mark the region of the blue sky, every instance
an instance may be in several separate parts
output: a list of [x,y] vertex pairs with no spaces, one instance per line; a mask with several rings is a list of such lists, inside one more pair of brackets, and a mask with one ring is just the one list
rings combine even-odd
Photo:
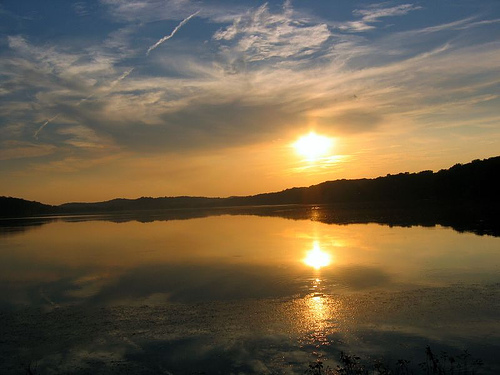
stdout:
[[[445,168],[455,163],[497,155],[500,148],[499,104],[500,62],[500,3],[496,1],[416,1],[412,2],[322,1],[192,1],[186,0],[14,1],[0,1],[0,171],[2,175],[0,194],[57,203],[72,200],[102,200],[120,196],[208,195],[215,196],[257,193],[341,178],[373,177],[390,173]],[[289,145],[310,131],[332,138],[334,146],[330,154],[313,162],[301,159]]]

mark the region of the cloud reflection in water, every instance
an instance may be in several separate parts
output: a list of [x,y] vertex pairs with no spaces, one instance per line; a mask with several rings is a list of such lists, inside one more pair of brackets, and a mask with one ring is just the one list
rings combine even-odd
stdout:
[[[376,225],[327,225],[314,221],[298,221],[249,216],[221,216],[201,219],[147,222],[111,222],[105,221],[51,222],[17,234],[0,236],[0,308],[2,315],[0,358],[6,363],[0,372],[9,366],[17,371],[20,365],[16,361],[27,347],[26,360],[38,360],[45,373],[66,370],[75,374],[112,372],[120,366],[131,373],[156,374],[166,369],[173,373],[198,372],[280,373],[279,369],[293,367],[302,375],[311,356],[321,357],[324,362],[337,358],[339,350],[363,355],[389,353],[400,359],[419,352],[427,345],[455,353],[453,346],[468,347],[488,363],[495,363],[498,350],[497,327],[498,306],[490,302],[498,300],[498,238],[457,233],[445,228],[392,228]],[[307,251],[329,254],[330,264],[318,268],[304,263]]]

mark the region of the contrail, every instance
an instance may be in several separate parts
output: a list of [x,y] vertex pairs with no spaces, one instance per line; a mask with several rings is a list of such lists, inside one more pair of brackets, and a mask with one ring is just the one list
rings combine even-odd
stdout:
[[38,139],[38,135],[41,130],[43,130],[44,127],[57,118],[60,114],[60,112],[53,117],[49,119],[43,124],[39,127],[39,129],[35,132],[34,136],[37,140]]
[[88,100],[94,96],[94,94],[90,94],[90,95],[80,100],[76,105],[77,106],[78,106],[84,102]]
[[110,84],[110,88],[114,87],[115,85],[127,77],[135,68],[134,67],[126,71],[118,78]]
[[[146,56],[149,56],[150,52],[155,49],[163,43],[173,37],[181,27],[185,25],[189,20],[198,14],[201,11],[199,10],[192,14],[180,22],[173,30],[170,34],[162,38],[153,45],[149,47],[146,53]],[[38,135],[47,125],[58,117],[61,114],[59,113],[53,117],[49,119],[39,127],[39,129],[35,132],[34,137],[38,140]],[[135,68],[131,68],[131,69],[125,72],[117,79],[111,83],[109,88],[113,87],[122,80],[126,78]],[[77,105],[77,106],[94,96],[94,94],[92,94],[87,97],[81,100]]]
[[156,49],[157,47],[174,36],[177,31],[184,25],[193,17],[197,15],[200,11],[197,11],[180,22],[174,29],[170,34],[162,38],[157,42],[153,45],[149,47],[146,53],[146,56],[148,56],[152,50]]
[[[53,117],[44,122],[35,133],[34,136],[35,139],[38,139],[38,134],[50,123],[62,114],[60,112]],[[135,68],[131,68],[123,73],[121,76],[114,81],[110,83],[109,88],[109,89],[114,87],[117,84],[128,76]],[[86,101],[95,96],[94,92],[88,96],[80,100],[75,106],[79,106]]]

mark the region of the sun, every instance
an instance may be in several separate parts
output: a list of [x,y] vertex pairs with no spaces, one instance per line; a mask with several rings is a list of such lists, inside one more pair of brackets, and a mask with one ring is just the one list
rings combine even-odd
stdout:
[[330,151],[333,144],[333,140],[325,136],[319,135],[311,131],[310,133],[298,139],[293,145],[297,153],[303,156],[308,160],[316,160],[327,155]]

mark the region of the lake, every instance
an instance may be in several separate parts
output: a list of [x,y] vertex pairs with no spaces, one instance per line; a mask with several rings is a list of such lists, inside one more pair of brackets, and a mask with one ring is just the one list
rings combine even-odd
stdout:
[[[293,208],[277,210],[271,215],[259,211],[203,213],[179,210],[175,215],[108,215],[20,219],[1,222],[0,234],[0,373],[73,374],[189,374],[193,373],[248,374],[304,374],[311,362],[320,361],[333,368],[337,366],[341,352],[359,356],[367,366],[375,361],[394,367],[398,360],[408,360],[407,366],[417,369],[426,359],[426,346],[444,363],[443,351],[472,368],[474,359],[483,360],[476,372],[486,374],[500,374],[500,237],[457,231],[445,226],[404,226],[369,223],[324,223],[316,218],[326,211],[319,207],[307,207],[297,211]],[[471,354],[467,359],[464,350]]]

